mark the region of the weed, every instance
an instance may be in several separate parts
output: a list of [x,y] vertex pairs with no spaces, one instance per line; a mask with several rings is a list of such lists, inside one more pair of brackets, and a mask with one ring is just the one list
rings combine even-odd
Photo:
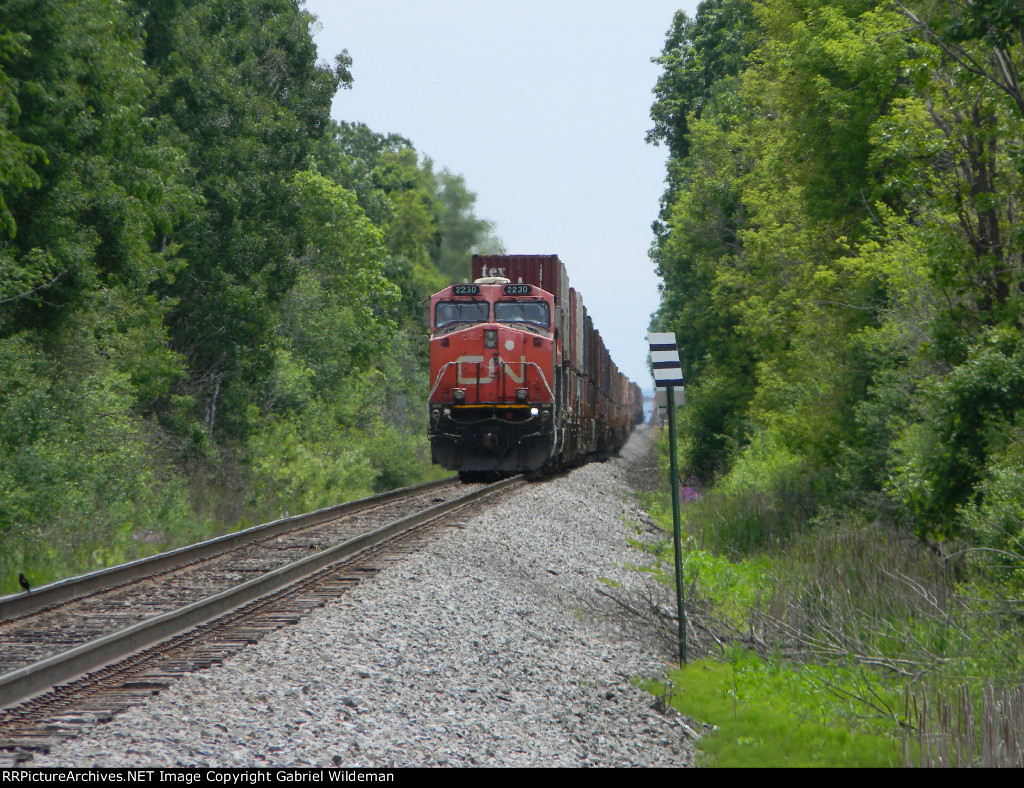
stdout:
[[844,718],[842,704],[823,702],[820,685],[781,663],[764,661],[750,652],[735,650],[727,662],[701,660],[670,672],[667,685],[653,682],[646,685],[662,704],[669,703],[680,712],[714,725],[717,729],[698,740],[702,765],[727,767],[870,766],[892,766],[898,763],[899,748],[891,735],[856,729]]

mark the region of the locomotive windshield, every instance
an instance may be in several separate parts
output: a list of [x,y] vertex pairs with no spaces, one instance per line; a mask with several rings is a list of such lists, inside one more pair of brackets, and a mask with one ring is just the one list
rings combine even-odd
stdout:
[[435,328],[441,328],[458,323],[475,323],[486,322],[489,316],[489,302],[483,302],[453,301],[451,302],[438,302],[435,311]]
[[518,322],[531,324],[544,328],[548,328],[550,324],[549,310],[548,303],[541,301],[496,301],[495,306],[495,322],[512,323]]

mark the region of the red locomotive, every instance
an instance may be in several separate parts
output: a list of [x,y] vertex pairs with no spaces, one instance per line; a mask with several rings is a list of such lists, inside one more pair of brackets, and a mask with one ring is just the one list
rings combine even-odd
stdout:
[[449,286],[431,297],[429,318],[431,328],[430,353],[429,434],[434,462],[459,473],[464,481],[482,481],[520,472],[570,466],[617,452],[643,414],[640,388],[617,371],[577,292],[569,286],[564,266],[556,255],[474,255],[472,262],[474,282]]

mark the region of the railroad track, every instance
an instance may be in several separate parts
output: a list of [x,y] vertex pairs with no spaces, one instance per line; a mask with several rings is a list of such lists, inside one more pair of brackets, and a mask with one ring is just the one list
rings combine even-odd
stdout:
[[86,727],[102,722],[140,699],[169,685],[176,677],[215,664],[273,630],[298,622],[306,612],[323,604],[420,546],[437,523],[450,521],[457,511],[523,483],[515,478],[490,485],[464,485],[449,480],[398,491],[267,524],[187,548],[49,586],[31,594],[0,598],[0,767],[18,764]]

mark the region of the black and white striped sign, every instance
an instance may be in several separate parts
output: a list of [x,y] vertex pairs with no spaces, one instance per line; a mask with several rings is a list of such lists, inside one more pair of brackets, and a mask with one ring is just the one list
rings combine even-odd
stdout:
[[652,333],[648,335],[655,387],[664,388],[683,385],[683,378],[676,340],[675,333]]

